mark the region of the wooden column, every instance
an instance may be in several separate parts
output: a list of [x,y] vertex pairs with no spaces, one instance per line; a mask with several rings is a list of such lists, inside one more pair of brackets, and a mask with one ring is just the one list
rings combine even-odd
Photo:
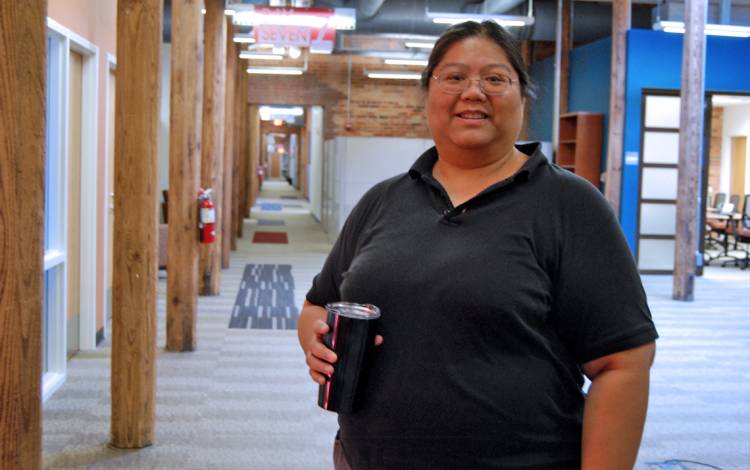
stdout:
[[44,190],[45,166],[46,10],[47,0],[32,0],[24,2],[0,2],[0,86],[0,469],[40,469],[42,461],[41,404],[42,351]]
[[200,249],[199,275],[200,295],[218,295],[220,291],[221,261],[221,225],[223,217],[222,205],[223,199],[224,121],[226,57],[226,21],[224,13],[224,0],[205,0],[206,15],[204,15],[205,29],[204,99],[203,104],[201,178],[201,187],[213,189],[212,197],[215,209],[216,225],[216,242],[209,244],[201,244]]
[[555,152],[557,152],[559,141],[559,123],[560,115],[566,113],[568,108],[569,58],[572,38],[571,29],[571,16],[572,4],[571,0],[558,0],[556,28],[557,35],[556,39],[555,56],[555,75],[553,111],[553,147]]
[[[240,180],[239,176],[240,168],[240,150],[242,146],[242,131],[241,112],[242,90],[245,75],[247,75],[244,62],[236,58],[237,63],[233,109],[234,123],[234,139],[232,170],[232,228],[230,244],[232,250],[237,250],[237,237],[241,235],[239,224],[240,186]],[[239,54],[238,49],[234,53]]]
[[226,69],[225,100],[224,147],[222,213],[220,237],[221,241],[221,266],[225,269],[230,266],[230,257],[232,233],[232,175],[234,155],[234,109],[236,72],[238,59],[233,39],[231,19],[227,18],[228,33],[226,37]]
[[250,217],[250,210],[252,209],[254,200],[253,196],[254,194],[252,181],[253,177],[257,178],[257,174],[253,175],[252,172],[258,170],[257,165],[253,164],[253,150],[258,144],[258,139],[257,135],[253,135],[254,123],[253,116],[257,116],[258,112],[258,107],[253,105],[249,105],[245,107],[247,114],[247,123],[249,130],[247,144],[247,152],[243,158],[245,162],[245,170],[243,174],[245,189],[245,205],[242,217]]
[[152,444],[154,434],[155,394],[156,324],[158,213],[158,142],[163,1],[159,0],[119,0],[117,14],[117,74],[115,132],[115,193],[113,285],[111,395],[112,399],[111,445],[121,448],[141,448]]
[[248,216],[249,210],[255,203],[259,192],[259,181],[257,173],[259,161],[259,152],[262,144],[261,124],[259,114],[259,105],[251,105],[249,108],[249,146],[247,158],[248,160],[248,179],[247,183],[248,199]]
[[612,1],[612,42],[611,63],[610,96],[608,122],[608,139],[605,182],[605,196],[609,202],[615,214],[619,217],[622,174],[625,102],[626,56],[627,50],[626,35],[631,25],[631,0]]
[[238,155],[239,164],[238,179],[239,190],[238,195],[239,198],[237,220],[237,236],[242,238],[244,229],[244,219],[248,210],[247,173],[248,175],[248,161],[247,157],[249,145],[248,122],[248,107],[247,103],[248,89],[248,74],[243,72],[242,77],[239,97],[240,133],[240,145]]
[[171,92],[170,106],[169,217],[166,348],[175,351],[190,351],[196,347],[196,318],[199,277],[198,272],[198,216],[197,193],[199,187],[202,110],[202,53],[201,16],[202,0],[173,0],[172,7]]
[[560,90],[559,94],[560,106],[560,115],[569,112],[569,89],[570,67],[570,52],[572,48],[572,0],[562,0],[562,23],[560,68]]
[[704,30],[707,6],[706,0],[685,0],[685,30],[683,41],[680,125],[676,236],[675,243],[675,262],[673,282],[673,298],[677,300],[692,301],[698,244],[698,202],[703,136],[705,38]]

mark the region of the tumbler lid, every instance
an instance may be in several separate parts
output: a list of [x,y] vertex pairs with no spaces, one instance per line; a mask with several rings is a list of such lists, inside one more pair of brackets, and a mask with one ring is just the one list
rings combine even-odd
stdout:
[[329,311],[334,311],[339,315],[345,317],[356,319],[372,320],[380,317],[380,310],[377,306],[370,304],[362,304],[347,302],[336,302],[332,303],[326,304],[325,308]]

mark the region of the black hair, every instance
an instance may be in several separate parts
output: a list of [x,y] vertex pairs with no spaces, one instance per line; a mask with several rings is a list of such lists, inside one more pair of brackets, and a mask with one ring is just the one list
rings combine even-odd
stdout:
[[435,69],[451,46],[460,41],[472,37],[484,37],[496,43],[505,53],[511,65],[519,77],[520,88],[522,96],[529,98],[535,98],[534,86],[527,71],[516,39],[502,27],[493,21],[486,21],[479,23],[472,21],[468,21],[451,26],[441,35],[435,44],[428,60],[428,64],[422,74],[420,84],[421,88],[426,91],[429,87],[430,81]]

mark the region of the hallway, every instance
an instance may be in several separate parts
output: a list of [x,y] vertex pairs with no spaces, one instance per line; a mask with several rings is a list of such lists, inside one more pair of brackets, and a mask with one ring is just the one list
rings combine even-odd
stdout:
[[[79,354],[68,363],[68,380],[43,407],[44,467],[52,469],[75,468],[323,470],[331,469],[331,445],[336,429],[335,416],[316,407],[317,388],[309,378],[294,330],[228,327],[246,263],[292,266],[294,305],[299,309],[312,279],[332,245],[309,212],[307,203],[283,181],[267,181],[232,257],[230,269],[222,271],[221,296],[199,298],[198,349],[191,353],[164,352],[165,298],[166,280],[160,279],[155,445],[136,452],[108,448],[110,411],[109,384],[110,356],[109,339],[96,352]],[[750,270],[711,268],[696,283],[696,302],[671,301],[671,276],[644,276],[652,312],[661,336],[653,373],[649,414],[637,469],[711,468],[664,462],[673,459],[700,462],[722,469],[746,469],[750,451]],[[285,232],[289,244],[250,242],[257,232]]]
[[[337,427],[334,414],[317,408],[317,387],[309,378],[294,330],[227,328],[246,263],[293,265],[295,304],[299,307],[314,276],[323,262],[331,245],[309,212],[307,201],[287,199],[296,195],[285,181],[267,181],[249,220],[245,218],[244,237],[238,240],[238,249],[231,254],[230,268],[222,271],[220,296],[199,298],[197,351],[181,353],[164,351],[166,279],[160,274],[158,309],[156,426],[155,445],[138,451],[108,448],[110,413],[110,338],[94,352],[82,352],[69,361],[67,382],[43,407],[44,468],[213,469],[289,469],[322,470],[331,468],[331,443]],[[256,231],[285,232],[290,244],[250,243]],[[258,226],[259,221],[283,221],[284,225]],[[282,204],[282,211],[262,210],[262,206],[273,209]]]

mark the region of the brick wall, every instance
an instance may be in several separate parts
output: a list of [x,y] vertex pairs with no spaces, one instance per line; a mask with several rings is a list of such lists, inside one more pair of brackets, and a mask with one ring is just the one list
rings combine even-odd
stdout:
[[[419,67],[389,66],[384,64],[381,59],[357,56],[351,56],[352,66],[351,92],[347,104],[348,84],[348,55],[309,55],[307,72],[301,76],[265,75],[251,75],[249,81],[249,102],[258,104],[321,105],[325,107],[327,139],[337,136],[370,136],[428,138],[429,133],[423,111],[423,96],[416,80],[394,80],[370,79],[365,76],[365,70],[381,70],[420,71]],[[279,63],[285,66],[300,66],[296,63]],[[346,123],[351,123],[351,129],[347,129]]]
[[721,168],[722,146],[723,118],[724,108],[718,107],[713,107],[711,117],[710,141],[708,179],[708,184],[712,189],[714,194],[720,191],[720,180]]

